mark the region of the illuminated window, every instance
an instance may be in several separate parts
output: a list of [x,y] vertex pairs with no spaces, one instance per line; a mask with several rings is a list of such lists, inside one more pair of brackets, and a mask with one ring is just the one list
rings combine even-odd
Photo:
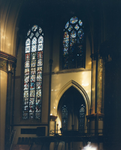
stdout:
[[84,132],[85,120],[85,106],[82,104],[79,111],[79,131]]
[[62,128],[63,130],[67,130],[67,125],[68,115],[68,111],[66,106],[65,104],[62,108]]
[[44,35],[42,29],[36,25],[35,25],[31,28],[32,29],[28,31],[26,40],[25,45],[25,54],[24,73],[24,85],[23,104],[23,119],[41,119],[41,114],[42,88],[42,78],[43,60],[43,37]]
[[75,16],[76,17],[73,17],[66,23],[63,35],[63,54],[62,69],[80,68],[84,67],[84,37],[83,22]]

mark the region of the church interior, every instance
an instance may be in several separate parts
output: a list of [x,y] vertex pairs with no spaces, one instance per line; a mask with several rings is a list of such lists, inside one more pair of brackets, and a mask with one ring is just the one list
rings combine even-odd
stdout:
[[121,1],[115,0],[58,0],[1,0],[0,3],[0,150],[115,150],[121,150],[121,93],[120,89],[121,83],[121,8]]

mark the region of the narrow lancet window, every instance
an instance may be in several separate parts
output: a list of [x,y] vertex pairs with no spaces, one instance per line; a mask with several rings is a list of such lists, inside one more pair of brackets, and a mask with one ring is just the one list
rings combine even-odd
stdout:
[[23,119],[41,119],[41,113],[42,95],[42,79],[43,61],[43,47],[44,35],[42,29],[36,25],[35,25],[31,28],[32,29],[28,31],[26,40],[25,45],[25,54],[24,73],[24,78],[23,103]]

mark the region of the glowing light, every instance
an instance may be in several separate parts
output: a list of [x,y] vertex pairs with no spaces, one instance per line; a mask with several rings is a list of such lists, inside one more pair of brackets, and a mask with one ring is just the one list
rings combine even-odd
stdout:
[[55,110],[55,107],[54,108]]
[[53,115],[51,114],[50,114],[51,116]]
[[97,148],[93,146],[91,146],[91,142],[88,142],[88,145],[83,148],[82,150],[97,150]]

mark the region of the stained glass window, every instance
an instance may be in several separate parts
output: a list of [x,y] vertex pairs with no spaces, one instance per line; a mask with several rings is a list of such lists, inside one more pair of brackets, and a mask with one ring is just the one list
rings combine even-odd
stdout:
[[63,56],[62,69],[80,68],[84,68],[84,29],[83,22],[80,20],[75,16],[76,17],[73,17],[66,23],[63,35]]
[[65,104],[62,108],[62,128],[63,130],[67,130],[67,126],[68,116],[68,111],[66,106]]
[[79,111],[79,130],[80,132],[84,132],[85,120],[85,106],[82,104]]
[[23,98],[23,119],[41,119],[41,114],[42,88],[42,78],[43,60],[43,45],[44,35],[42,29],[36,25],[35,25],[27,32],[27,36],[25,44],[25,54],[24,73],[24,79]]

